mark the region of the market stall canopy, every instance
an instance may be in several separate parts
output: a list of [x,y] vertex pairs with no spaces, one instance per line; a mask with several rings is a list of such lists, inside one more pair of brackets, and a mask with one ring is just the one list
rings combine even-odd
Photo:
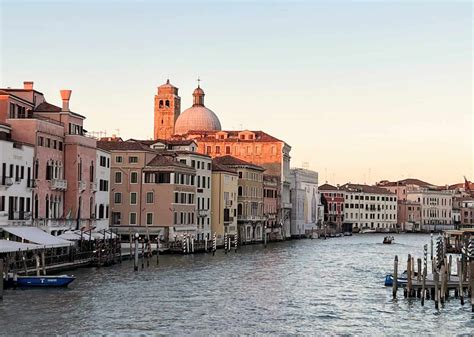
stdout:
[[7,240],[0,239],[0,253],[4,253],[22,251],[38,249],[44,248],[40,245],[34,244],[30,244]]
[[72,245],[72,242],[53,236],[47,233],[36,227],[29,227],[25,226],[23,227],[3,227],[2,230],[7,232],[32,243],[40,245],[44,248],[48,248],[65,247]]

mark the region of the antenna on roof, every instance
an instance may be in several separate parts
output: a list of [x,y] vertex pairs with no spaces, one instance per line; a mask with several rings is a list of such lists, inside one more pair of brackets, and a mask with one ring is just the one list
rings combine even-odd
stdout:
[[198,84],[198,88],[200,88],[200,82],[201,80],[199,76],[198,76],[197,80]]

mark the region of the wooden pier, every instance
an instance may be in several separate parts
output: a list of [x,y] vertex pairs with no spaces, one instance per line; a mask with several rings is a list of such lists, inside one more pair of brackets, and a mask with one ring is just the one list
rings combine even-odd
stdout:
[[[409,254],[407,259],[406,278],[406,285],[403,290],[404,298],[420,298],[422,307],[425,303],[425,299],[429,299],[434,301],[435,307],[438,310],[452,295],[460,300],[461,305],[464,305],[464,298],[470,299],[472,312],[474,312],[474,237],[469,237],[464,240],[462,244],[465,249],[461,249],[461,257],[456,258],[453,262],[453,255],[448,255],[447,242],[446,236],[439,236],[436,241],[436,255],[433,254],[433,249],[431,249],[430,264],[431,273],[428,274],[428,245],[424,245],[423,259],[420,258],[416,260],[416,272],[415,269],[415,259]],[[395,256],[394,262],[393,283],[393,298],[397,299],[397,291],[401,280],[398,268],[398,256]],[[453,263],[455,263],[456,273],[453,273]],[[431,239],[431,247],[433,247],[433,236]]]

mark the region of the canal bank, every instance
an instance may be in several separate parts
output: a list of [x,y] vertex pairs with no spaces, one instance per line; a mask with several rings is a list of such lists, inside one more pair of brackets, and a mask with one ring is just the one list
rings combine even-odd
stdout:
[[393,255],[405,255],[421,248],[430,241],[430,235],[395,235],[395,244],[382,245],[384,235],[372,234],[321,240],[298,240],[269,244],[265,250],[262,245],[247,246],[226,255],[220,250],[216,254],[174,255],[160,256],[160,264],[133,273],[133,261],[126,261],[111,268],[84,268],[75,271],[76,281],[67,289],[6,290],[3,302],[0,306],[0,324],[5,334],[108,334],[153,334],[243,334],[247,333],[282,334],[348,333],[377,335],[384,334],[410,334],[431,333],[442,334],[472,333],[474,325],[469,307],[460,308],[459,303],[448,302],[439,314],[431,303],[420,309],[415,301],[402,299],[392,300],[391,291],[383,285],[385,273],[393,271]]

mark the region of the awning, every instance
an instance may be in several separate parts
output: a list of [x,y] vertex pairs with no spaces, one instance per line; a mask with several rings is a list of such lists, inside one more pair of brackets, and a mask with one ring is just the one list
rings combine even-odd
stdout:
[[37,244],[47,248],[58,247],[67,247],[73,244],[69,241],[53,236],[47,233],[36,227],[24,226],[18,227],[3,227],[0,229],[32,243]]
[[42,249],[43,247],[39,245],[34,244],[30,244],[7,240],[0,239],[0,253],[4,253],[22,251],[38,249]]

